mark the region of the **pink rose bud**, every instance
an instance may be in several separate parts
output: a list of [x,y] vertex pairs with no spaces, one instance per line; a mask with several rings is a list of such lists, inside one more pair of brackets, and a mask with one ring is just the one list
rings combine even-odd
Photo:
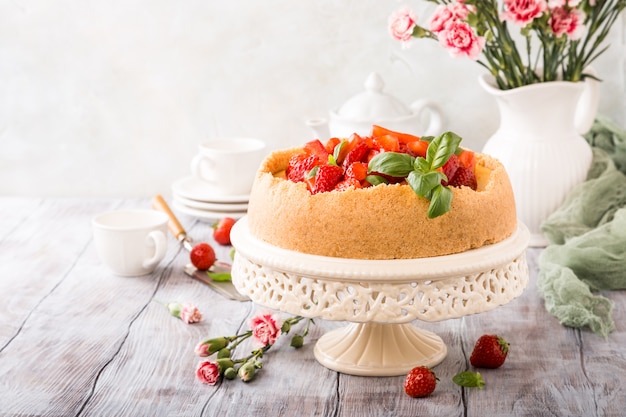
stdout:
[[239,368],[238,373],[239,376],[242,381],[247,382],[253,379],[255,375],[256,369],[256,367],[254,362],[246,362]]
[[196,372],[196,376],[199,381],[205,384],[211,385],[215,385],[219,379],[220,375],[219,369],[217,364],[209,361],[199,362]]
[[195,348],[195,353],[199,356],[204,357],[209,356],[219,351],[227,346],[229,342],[228,338],[222,337],[218,337],[212,339],[206,340],[199,343]]

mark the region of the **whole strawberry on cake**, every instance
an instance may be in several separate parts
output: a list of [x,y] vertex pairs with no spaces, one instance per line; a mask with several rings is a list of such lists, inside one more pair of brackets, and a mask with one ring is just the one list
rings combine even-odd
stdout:
[[517,222],[513,192],[505,169],[497,159],[460,147],[461,137],[449,131],[436,137],[420,137],[373,126],[370,136],[364,137],[354,134],[348,138],[330,138],[325,142],[313,140],[300,147],[272,152],[261,164],[252,189],[248,209],[249,232],[255,237],[278,247],[309,254],[334,257],[377,260],[423,258],[457,253],[499,242],[512,235],[517,227]]

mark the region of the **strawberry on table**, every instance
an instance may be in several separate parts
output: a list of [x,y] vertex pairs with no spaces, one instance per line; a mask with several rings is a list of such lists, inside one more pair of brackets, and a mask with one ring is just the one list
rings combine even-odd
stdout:
[[487,334],[480,337],[477,341],[470,357],[470,362],[473,366],[483,368],[498,368],[505,362],[509,349],[509,343],[501,336],[491,334]]
[[419,366],[412,369],[405,378],[404,387],[406,394],[412,397],[425,397],[431,394],[435,390],[437,381],[438,380],[434,372],[426,366]]
[[207,270],[214,264],[216,260],[216,256],[214,250],[209,244],[205,243],[200,243],[195,245],[190,252],[190,258],[191,262],[197,269],[202,270]]
[[234,218],[228,217],[224,217],[213,225],[213,237],[218,244],[227,246],[231,244],[230,237],[230,233],[232,228],[236,221]]

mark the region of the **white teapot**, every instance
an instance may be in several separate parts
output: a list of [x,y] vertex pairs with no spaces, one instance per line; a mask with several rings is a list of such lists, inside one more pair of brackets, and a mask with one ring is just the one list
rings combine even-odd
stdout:
[[[442,127],[443,117],[441,109],[434,102],[422,99],[418,100],[407,106],[397,99],[383,92],[384,82],[378,73],[372,72],[368,77],[365,83],[365,91],[351,98],[340,107],[329,112],[329,120],[322,118],[307,119],[306,123],[313,131],[317,138],[324,140],[330,137],[348,137],[353,133],[365,136],[371,134],[372,125],[376,124],[391,130],[422,136],[438,135]],[[428,122],[424,127],[422,120],[427,112]]]

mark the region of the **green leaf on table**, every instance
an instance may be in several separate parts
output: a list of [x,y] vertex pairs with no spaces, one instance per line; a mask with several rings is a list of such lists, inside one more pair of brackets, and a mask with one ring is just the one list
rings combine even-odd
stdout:
[[214,281],[219,282],[227,282],[231,281],[232,278],[230,273],[226,272],[222,272],[218,273],[207,271],[207,275]]
[[481,389],[484,387],[485,383],[481,375],[477,372],[465,371],[457,374],[453,377],[453,382],[459,386],[471,388],[474,387]]

